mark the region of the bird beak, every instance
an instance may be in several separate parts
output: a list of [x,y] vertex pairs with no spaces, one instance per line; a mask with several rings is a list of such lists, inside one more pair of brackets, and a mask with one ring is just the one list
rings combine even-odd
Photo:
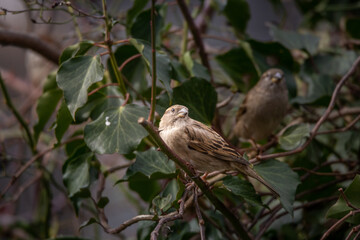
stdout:
[[188,113],[188,109],[187,108],[183,108],[178,112],[177,117],[179,117],[184,118]]
[[275,74],[271,79],[272,82],[274,83],[278,83],[283,77],[283,76],[280,72],[276,72]]

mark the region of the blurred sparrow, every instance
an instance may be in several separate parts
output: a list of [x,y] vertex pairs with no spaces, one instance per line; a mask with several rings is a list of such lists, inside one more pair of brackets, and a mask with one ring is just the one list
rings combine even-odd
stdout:
[[272,187],[252,169],[252,165],[246,160],[236,151],[216,132],[211,128],[198,121],[191,119],[188,115],[188,108],[180,105],[174,105],[167,109],[161,119],[159,127],[159,134],[169,148],[186,161],[190,162],[197,171],[202,172],[210,172],[224,170],[237,170],[244,174],[256,179],[270,189],[274,194],[278,196],[276,192]]
[[258,82],[248,93],[238,111],[236,118],[236,124],[234,130],[235,135],[242,138],[257,141],[267,138],[275,129],[279,125],[286,113],[288,101],[288,91],[287,89],[283,71],[279,69],[270,69],[263,74]]

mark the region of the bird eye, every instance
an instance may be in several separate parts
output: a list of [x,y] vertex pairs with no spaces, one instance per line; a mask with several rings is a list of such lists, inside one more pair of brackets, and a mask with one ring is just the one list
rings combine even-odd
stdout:
[[175,111],[174,107],[173,109],[172,107],[171,112],[174,113]]

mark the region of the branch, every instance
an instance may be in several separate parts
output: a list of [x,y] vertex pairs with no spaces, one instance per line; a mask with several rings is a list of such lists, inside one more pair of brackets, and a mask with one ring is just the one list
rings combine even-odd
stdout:
[[[262,160],[281,157],[292,155],[301,152],[307,147],[317,134],[319,129],[321,125],[329,116],[335,105],[335,102],[339,93],[341,88],[353,73],[354,74],[360,62],[360,57],[358,57],[350,69],[342,78],[337,84],[333,93],[332,96],[331,100],[326,110],[319,120],[317,122],[313,129],[312,129],[310,133],[310,137],[308,139],[303,145],[296,149],[286,152],[277,153],[264,155],[260,155],[256,157],[257,159]],[[251,161],[256,161],[256,159],[252,159]]]
[[344,132],[349,130],[360,120],[360,116],[359,114],[356,118],[351,121],[348,125],[344,127],[339,129],[335,129],[321,132],[318,132],[317,135],[325,134],[334,133]]
[[26,133],[28,139],[28,143],[31,149],[32,153],[35,153],[36,151],[36,146],[33,137],[31,133],[28,125],[17,110],[13,104],[11,99],[9,95],[3,80],[1,74],[0,75],[0,83],[1,89],[3,93],[5,100],[5,102],[6,104],[13,113],[16,118],[24,129]]
[[211,67],[205,49],[201,36],[200,32],[194,22],[193,18],[192,18],[188,8],[184,1],[185,0],[177,0],[177,2],[184,17],[193,36],[194,40],[196,44],[199,49],[199,53],[202,63],[208,70],[210,74],[211,78],[211,82],[214,83],[214,81],[212,75]]
[[195,209],[198,220],[200,230],[200,234],[201,240],[205,240],[206,239],[205,234],[204,220],[201,213],[198,201],[198,195],[197,190],[198,189],[194,188],[194,201]]
[[0,29],[0,44],[3,45],[9,45],[23,48],[32,50],[43,56],[43,57],[56,64],[60,64],[58,62],[60,55],[60,54],[59,50],[50,45],[46,42],[41,39],[41,38],[28,34],[12,31]]
[[156,0],[152,0],[151,3],[151,19],[150,23],[151,29],[151,38],[152,58],[152,77],[151,96],[151,103],[150,110],[148,118],[148,121],[153,122],[154,118],[155,109],[156,101],[156,81],[157,77],[156,72],[156,50],[155,48],[156,44],[155,25],[155,4]]
[[182,159],[172,151],[168,147],[161,138],[158,133],[154,126],[143,118],[140,118],[138,121],[148,132],[163,152],[179,166],[196,184],[207,197],[212,204],[230,221],[234,228],[234,229],[240,238],[246,240],[250,240],[251,238],[240,223],[239,219],[212,193],[207,186],[196,173],[194,168],[187,162]]

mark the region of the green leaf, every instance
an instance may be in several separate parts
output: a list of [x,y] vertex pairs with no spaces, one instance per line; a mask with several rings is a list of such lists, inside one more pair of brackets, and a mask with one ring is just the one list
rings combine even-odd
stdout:
[[97,204],[99,208],[104,208],[109,202],[109,198],[107,197],[101,197]]
[[[41,132],[45,127],[46,124],[49,120],[56,108],[62,96],[62,92],[56,85],[56,79],[55,75],[51,74],[52,75],[49,75],[46,81],[44,88],[43,93],[39,98],[37,101],[36,111],[38,116],[38,121],[34,127],[34,138],[37,143],[39,136]],[[55,86],[54,84],[55,81]]]
[[145,107],[141,107],[133,104],[127,104],[129,105],[108,109],[94,121],[85,126],[84,137],[86,143],[92,151],[102,154],[118,153],[123,154],[129,153],[133,151],[144,137],[147,136],[147,131],[137,122],[140,117],[147,117],[148,111]]
[[[151,10],[150,9],[146,10],[145,10],[139,14],[136,18],[134,22],[131,26],[130,32],[132,37],[144,40],[148,42],[151,42],[151,29],[150,25],[151,19]],[[165,5],[158,5],[156,6],[155,7],[155,33],[157,45],[161,44],[160,43],[160,33],[164,26],[165,19],[163,18],[164,12],[166,9]]]
[[185,66],[189,72],[191,77],[196,77],[205,79],[208,81],[210,81],[210,75],[207,68],[195,61],[193,59],[189,50],[184,55],[184,62]]
[[173,161],[169,160],[165,154],[152,148],[144,152],[135,152],[136,156],[136,162],[130,166],[127,171],[124,180],[128,180],[132,177],[137,173],[141,173],[149,179],[154,179],[174,177],[176,173],[175,165]]
[[[260,77],[256,66],[254,65],[255,61],[249,53],[244,47],[237,47],[239,48],[234,48],[223,54],[215,56],[217,61],[222,68],[232,79],[236,85],[238,89],[242,90],[242,91],[246,92],[254,85],[255,85],[259,78]],[[244,80],[245,79],[250,83],[245,85]]]
[[83,229],[83,228],[93,224],[95,223],[99,224],[99,222],[94,218],[90,218],[90,219],[84,222],[80,225],[79,230]]
[[307,139],[305,138],[310,136],[310,129],[308,124],[297,124],[291,126],[287,128],[279,138],[279,143],[284,150],[291,150],[296,148],[302,144]]
[[81,107],[86,103],[87,99],[87,89],[94,83],[102,80],[104,72],[104,68],[100,61],[100,56],[80,56],[71,59],[63,63],[60,67],[57,74],[57,82],[59,86],[64,92],[65,102],[66,102],[72,117],[75,118],[75,113],[77,109]]
[[[172,70],[171,63],[169,59],[166,54],[157,51],[156,54],[156,70],[157,76],[158,78],[165,88],[169,95],[172,95],[172,89],[170,85]],[[143,40],[137,39],[130,39],[130,43],[141,53],[147,65],[149,73],[151,73],[152,65],[152,51],[150,43]]]
[[55,128],[55,135],[58,142],[57,143],[59,144],[61,142],[62,138],[66,132],[73,120],[71,115],[67,107],[65,102],[63,101],[59,109],[56,117]]
[[314,55],[318,52],[319,44],[319,38],[314,35],[308,34],[302,34],[292,31],[282,30],[271,24],[270,29],[270,33],[275,41],[276,41],[282,44],[286,47],[290,49],[299,49],[306,50],[309,54]]
[[250,10],[247,1],[243,0],[227,0],[227,4],[223,10],[223,12],[232,26],[238,31],[242,33],[245,33],[246,28],[248,20],[250,19]]
[[306,83],[308,83],[308,92],[306,97],[299,96],[291,100],[291,103],[308,104],[313,104],[318,105],[327,106],[329,102],[335,87],[333,81],[329,76],[325,75],[314,74],[310,75],[303,73],[301,75]]
[[360,39],[360,33],[358,29],[359,29],[360,25],[360,18],[358,17],[350,17],[346,19],[345,24],[345,28],[346,32],[351,38]]
[[280,196],[280,201],[286,211],[293,215],[293,204],[295,199],[295,195],[297,187],[300,183],[298,175],[285,163],[275,160],[271,159],[264,162],[254,167],[258,174],[263,177],[265,181],[272,185],[279,194]]
[[243,198],[248,202],[253,204],[257,204],[258,205],[263,206],[260,196],[256,194],[254,187],[252,186],[250,182],[243,180],[239,179],[238,177],[228,176],[222,180],[225,187],[226,188],[234,194]]
[[76,194],[80,193],[82,189],[86,189],[90,186],[92,178],[91,173],[91,163],[94,159],[94,153],[89,152],[79,155],[80,154],[75,154],[71,157],[66,160],[63,167],[63,178],[64,184],[68,190],[69,198],[75,197]]
[[[352,182],[347,188],[344,192],[345,195],[348,201],[353,205],[358,208],[360,208],[360,175],[356,175]],[[352,210],[354,210],[354,209],[348,206],[345,200],[341,195],[338,200],[328,211],[326,217],[328,218],[332,218],[339,219],[343,217],[347,214]],[[352,217],[349,218],[345,221],[355,224],[360,224],[360,214],[357,214]]]
[[161,214],[165,212],[171,207],[172,203],[172,195],[170,194],[169,193],[166,197],[156,196],[152,201],[153,208],[156,213],[160,215]]
[[148,1],[149,0],[135,0],[133,5],[132,8],[127,11],[126,21],[127,31],[129,35],[130,33],[130,28],[128,27],[131,27],[134,19],[137,15],[141,13],[142,9],[147,5]]
[[190,117],[207,124],[210,125],[214,116],[217,100],[217,94],[213,86],[207,81],[203,79],[193,78],[188,81],[184,82],[181,86],[174,88],[173,101],[174,104],[180,104],[185,106],[189,108],[189,113]]
[[59,60],[59,65],[60,65],[71,58],[78,56],[84,55],[90,48],[94,46],[94,42],[90,41],[81,41],[83,42],[79,42],[66,48],[62,53]]

